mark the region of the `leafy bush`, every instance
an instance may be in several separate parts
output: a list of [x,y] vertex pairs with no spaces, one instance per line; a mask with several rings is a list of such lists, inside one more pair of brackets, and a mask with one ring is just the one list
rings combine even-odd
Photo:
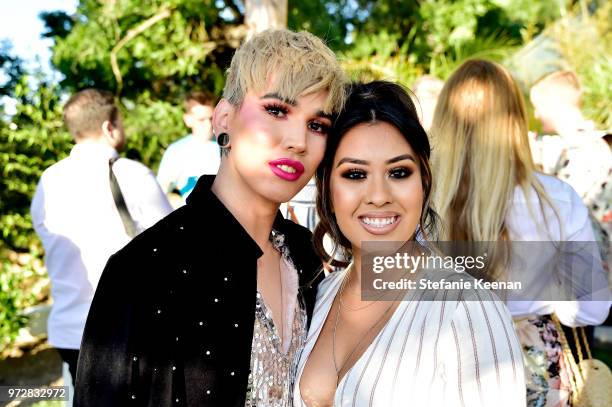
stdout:
[[3,244],[14,250],[26,251],[37,243],[32,230],[29,206],[37,184],[43,170],[68,154],[72,143],[71,138],[63,127],[59,88],[42,83],[33,91],[28,84],[33,79],[24,76],[14,90],[17,100],[16,113],[9,124],[5,124],[0,127],[0,204],[0,228]]
[[24,277],[18,272],[14,272],[10,264],[7,262],[1,264],[0,275],[0,353],[16,338],[20,328],[26,325],[27,319],[19,313],[22,308],[24,293],[20,287]]
[[16,338],[20,329],[26,325],[28,319],[21,313],[25,308],[48,298],[49,292],[49,282],[40,259],[40,254],[35,250],[31,253],[19,253],[7,250],[0,250],[0,357],[3,352]]
[[169,144],[187,133],[187,129],[182,121],[183,110],[182,103],[175,104],[160,100],[153,100],[148,92],[144,92],[135,102],[126,101],[127,108],[122,108],[127,138],[126,155],[131,158],[137,159],[153,170],[156,171],[164,151]]
[[353,47],[342,54],[340,59],[345,70],[353,80],[365,81],[382,79],[396,81],[407,84],[413,81],[423,70],[418,68],[409,58],[407,51],[408,45],[400,46],[397,34],[390,34],[384,29],[375,35],[358,36]]
[[558,39],[562,54],[580,78],[583,89],[583,108],[585,115],[603,129],[612,130],[612,95],[610,91],[612,84],[612,2],[605,2],[592,16],[580,9],[580,13],[573,20],[565,19],[553,27],[551,35]]

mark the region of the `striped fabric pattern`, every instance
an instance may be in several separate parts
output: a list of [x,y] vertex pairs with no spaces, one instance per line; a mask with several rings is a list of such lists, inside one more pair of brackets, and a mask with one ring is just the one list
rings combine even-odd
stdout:
[[[440,291],[434,301],[419,301],[416,294],[399,305],[390,319],[356,363],[341,380],[335,394],[334,406],[387,406],[524,406],[526,402],[524,375],[521,348],[515,333],[511,316],[504,304],[487,291],[475,292],[471,299],[454,298],[445,291]],[[301,397],[299,385],[302,372],[327,316],[346,270],[331,273],[320,285],[315,309],[307,340],[299,362],[294,394],[294,406],[307,407]]]

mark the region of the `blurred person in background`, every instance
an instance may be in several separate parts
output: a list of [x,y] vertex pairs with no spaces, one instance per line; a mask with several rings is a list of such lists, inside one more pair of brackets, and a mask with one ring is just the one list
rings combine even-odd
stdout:
[[606,141],[607,132],[596,130],[594,123],[586,118],[581,109],[582,88],[575,72],[564,70],[554,72],[543,77],[532,86],[530,92],[530,99],[534,109],[534,115],[541,123],[543,134],[532,134],[530,141],[535,164],[541,168],[543,172],[560,178],[572,186],[586,205],[594,219],[594,230],[608,269],[611,258],[610,238],[612,234],[612,153]]
[[[509,281],[516,279],[515,269],[505,269],[516,263],[524,272],[520,279],[528,294],[515,302],[510,295],[507,304],[515,320],[515,326],[523,347],[527,386],[527,401],[529,406],[566,406],[570,404],[571,390],[568,371],[559,337],[559,325],[551,318],[552,313],[566,326],[598,325],[606,319],[610,308],[609,293],[601,259],[596,249],[575,256],[583,256],[589,264],[568,276],[583,281],[592,281],[593,294],[557,302],[543,293],[556,288],[557,280],[550,279],[545,271],[557,264],[559,253],[555,250],[539,251],[548,242],[552,250],[569,241],[596,243],[587,208],[572,187],[559,179],[537,172],[532,159],[528,138],[527,117],[522,94],[508,71],[498,64],[484,60],[470,60],[461,65],[446,82],[438,101],[431,132],[433,143],[434,200],[436,208],[445,224],[440,240],[486,242],[506,241],[519,247],[519,241],[538,242],[527,256],[517,257],[511,251],[509,263],[498,257],[489,269],[506,273]],[[602,301],[591,301],[595,296]]]
[[212,117],[216,100],[215,96],[206,92],[192,92],[185,97],[184,105],[185,111],[183,118],[185,125],[190,129],[191,133],[169,145],[162,157],[158,171],[157,178],[164,192],[168,194],[175,207],[183,205],[185,199],[193,189],[200,175],[216,175],[220,162],[220,150],[213,136],[212,125]]
[[[48,340],[59,352],[67,364],[74,383],[80,344],[86,319],[100,275],[109,257],[130,241],[131,237],[150,226],[169,213],[172,209],[151,171],[141,163],[118,157],[125,144],[125,136],[120,113],[110,92],[94,89],[86,89],[73,95],[64,106],[64,121],[76,144],[69,156],[44,171],[38,184],[31,206],[32,223],[45,248],[45,262],[51,282],[52,307],[48,322]],[[116,196],[121,196],[121,210],[117,205]]]
[[431,128],[434,113],[439,96],[444,84],[443,81],[431,75],[425,75],[418,78],[414,83],[412,87],[412,90],[416,98],[415,103],[419,117],[424,128],[429,132]]
[[315,198],[316,200],[316,187],[314,177],[304,187],[291,201],[281,204],[280,210],[284,217],[307,228],[312,232],[318,222],[318,217],[316,211]]

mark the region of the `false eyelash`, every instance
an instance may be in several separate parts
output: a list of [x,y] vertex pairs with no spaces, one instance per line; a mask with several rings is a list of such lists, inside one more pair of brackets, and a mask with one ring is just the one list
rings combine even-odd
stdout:
[[323,134],[327,134],[330,132],[331,128],[331,126],[325,124],[317,121],[312,122],[315,123],[322,129],[316,132]]
[[289,110],[288,109],[288,108],[280,104],[276,103],[271,103],[269,104],[265,104],[264,107],[266,110],[266,111],[274,109],[275,110],[277,110],[284,114],[287,114]]

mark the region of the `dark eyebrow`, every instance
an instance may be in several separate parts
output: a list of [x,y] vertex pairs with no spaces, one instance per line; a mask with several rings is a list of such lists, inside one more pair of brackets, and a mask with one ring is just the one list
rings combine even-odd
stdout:
[[332,121],[334,116],[331,114],[326,113],[322,111],[319,111],[315,113],[315,116],[318,117],[324,118],[329,120]]
[[344,158],[340,160],[337,165],[336,168],[340,166],[341,164],[346,163],[351,163],[361,165],[365,165],[369,164],[369,162],[365,160],[363,160],[352,158]]
[[[293,107],[297,106],[298,103],[294,100],[283,97],[280,94],[276,93],[268,93],[261,97],[261,99],[277,99]],[[321,110],[321,111],[316,111],[315,116],[327,119],[331,121],[333,119],[333,115],[331,114],[326,113]]]
[[261,99],[277,99],[291,106],[296,106],[297,102],[294,100],[286,98],[277,93],[268,93],[261,97]]
[[[351,158],[342,158],[338,163],[336,167],[336,168],[340,166],[341,164],[346,163],[351,163],[361,165],[368,165],[369,163],[368,161],[359,159]],[[407,159],[412,161],[416,163],[416,161],[412,155],[408,154],[404,154],[390,159],[386,161],[386,164],[390,164],[398,162]]]
[[404,154],[390,159],[385,163],[390,164],[395,163],[406,159],[410,160],[416,163],[416,161],[412,155],[410,154]]

